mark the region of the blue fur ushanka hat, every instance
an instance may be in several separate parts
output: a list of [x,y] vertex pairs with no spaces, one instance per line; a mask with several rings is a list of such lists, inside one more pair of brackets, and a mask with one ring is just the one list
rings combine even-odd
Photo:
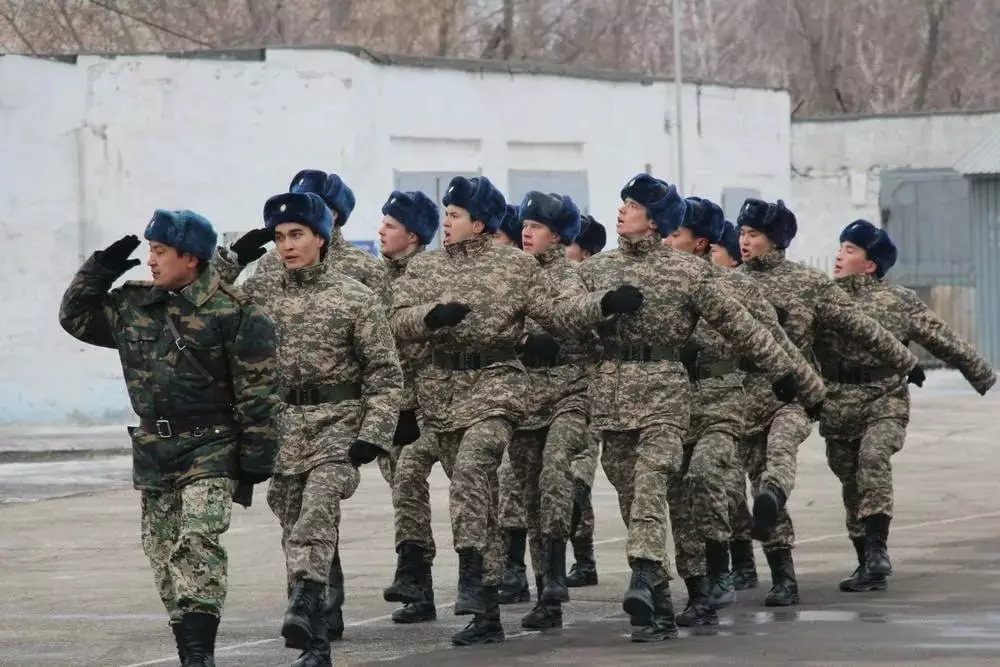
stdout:
[[156,209],[144,232],[144,238],[148,241],[160,243],[171,247],[181,254],[190,254],[206,262],[213,256],[217,242],[217,234],[208,220],[202,216],[190,210],[172,210]]
[[506,236],[519,248],[523,249],[523,243],[522,234],[523,224],[519,217],[519,207],[513,204],[507,204],[498,224],[498,231],[503,233]]
[[660,234],[664,237],[668,236],[683,223],[690,214],[688,203],[678,194],[676,187],[669,184],[646,173],[640,173],[628,182],[622,189],[620,195],[622,200],[631,199],[644,207],[649,217],[654,221]]
[[289,191],[295,193],[313,193],[319,195],[328,207],[337,213],[337,219],[335,223],[338,227],[345,225],[356,204],[355,194],[338,175],[318,170],[302,170],[295,175],[289,187]]
[[579,209],[569,195],[546,194],[539,191],[529,191],[523,198],[518,210],[518,217],[522,225],[527,219],[543,224],[559,237],[561,242],[566,245],[572,243],[580,231],[581,223],[581,217]]
[[382,214],[390,216],[400,223],[410,232],[416,235],[422,245],[428,245],[433,239],[440,225],[440,214],[438,206],[421,191],[409,191],[405,192],[394,190],[381,209]]
[[727,253],[738,265],[742,263],[740,248],[739,230],[729,221],[723,221],[721,232],[716,238],[712,240],[713,244],[721,246],[725,248]]
[[331,212],[324,200],[315,193],[282,193],[269,198],[264,205],[263,215],[266,228],[273,229],[278,225],[284,223],[298,223],[304,225],[326,240],[326,247],[330,244],[333,224]]
[[747,198],[742,206],[736,223],[738,227],[748,227],[760,231],[780,249],[786,249],[797,233],[797,221],[795,216],[785,205],[783,201],[779,199],[774,205],[763,200],[754,198]]
[[581,217],[581,229],[574,242],[584,250],[594,255],[602,251],[606,244],[607,240],[607,235],[604,226],[590,215],[586,215]]
[[868,259],[876,264],[876,275],[881,278],[893,267],[897,260],[898,252],[896,246],[886,231],[878,228],[867,220],[859,219],[846,226],[839,236],[840,243],[849,242],[863,249]]
[[442,201],[445,207],[452,205],[464,209],[469,212],[470,217],[483,223],[488,233],[496,233],[502,216],[506,207],[506,201],[502,193],[484,176],[477,176],[470,179],[460,176],[452,179]]
[[690,215],[681,226],[690,229],[694,237],[704,238],[710,241],[721,234],[725,220],[725,215],[720,206],[710,200],[698,197],[685,198],[692,210]]

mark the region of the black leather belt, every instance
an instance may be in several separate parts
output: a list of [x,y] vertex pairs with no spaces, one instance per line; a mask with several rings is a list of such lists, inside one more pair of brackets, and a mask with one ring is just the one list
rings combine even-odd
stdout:
[[231,411],[205,415],[169,418],[139,418],[140,427],[147,433],[157,435],[162,438],[172,438],[184,433],[202,430],[208,430],[215,427],[231,427],[235,425],[235,419]]
[[626,344],[613,342],[604,344],[603,355],[604,359],[612,361],[639,362],[681,361],[681,348],[644,344]]
[[342,402],[348,400],[360,399],[362,395],[361,386],[354,382],[347,382],[330,386],[303,386],[291,388],[283,388],[279,392],[286,404],[298,406],[311,406],[330,403],[330,404]]
[[514,349],[497,349],[493,350],[475,351],[452,353],[437,351],[432,351],[432,363],[436,366],[452,371],[473,370],[478,370],[492,364],[515,360],[518,356]]

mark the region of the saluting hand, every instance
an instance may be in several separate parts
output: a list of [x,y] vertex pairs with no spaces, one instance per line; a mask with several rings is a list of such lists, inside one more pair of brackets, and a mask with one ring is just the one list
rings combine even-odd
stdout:
[[142,260],[136,259],[129,259],[130,255],[138,248],[141,242],[136,235],[127,235],[112,243],[104,250],[96,252],[96,261],[103,267],[111,271],[122,273],[140,264]]

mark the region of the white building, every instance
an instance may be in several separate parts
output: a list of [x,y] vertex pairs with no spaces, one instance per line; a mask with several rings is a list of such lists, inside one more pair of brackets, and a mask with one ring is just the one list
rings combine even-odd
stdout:
[[[263,200],[286,189],[298,169],[314,168],[341,173],[357,195],[358,204],[344,232],[350,240],[374,241],[382,204],[393,187],[423,188],[436,198],[452,175],[484,173],[515,202],[530,188],[567,192],[599,220],[613,226],[620,187],[634,174],[645,171],[676,181],[674,87],[670,81],[615,73],[582,72],[524,64],[387,57],[356,49],[268,49],[221,55],[79,57],[58,59],[0,56],[0,280],[5,296],[0,328],[0,423],[126,422],[131,418],[116,352],[78,344],[57,325],[60,296],[83,259],[124,234],[140,233],[155,208],[191,208],[211,218],[220,232],[233,235],[260,225]],[[721,200],[732,216],[749,192],[772,199],[789,197],[790,124],[788,92],[691,83],[683,86],[684,192]],[[125,278],[145,278],[141,266]]]

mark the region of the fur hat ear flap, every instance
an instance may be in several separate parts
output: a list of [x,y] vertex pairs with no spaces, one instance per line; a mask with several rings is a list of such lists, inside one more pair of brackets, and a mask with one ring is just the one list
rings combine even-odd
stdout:
[[584,250],[594,255],[602,251],[606,244],[607,240],[607,234],[604,226],[590,215],[587,215],[582,218],[581,225],[581,230],[574,242]]

